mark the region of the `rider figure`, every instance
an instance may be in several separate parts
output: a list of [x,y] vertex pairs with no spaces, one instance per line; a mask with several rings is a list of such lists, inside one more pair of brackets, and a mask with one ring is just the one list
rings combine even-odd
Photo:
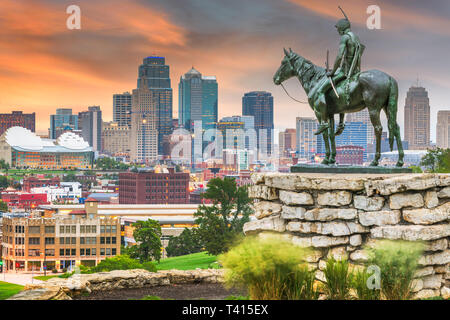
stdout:
[[[324,95],[331,89],[330,77],[335,85],[343,79],[347,79],[360,72],[361,57],[365,47],[360,41],[358,37],[350,30],[350,22],[347,17],[344,19],[340,19],[335,26],[338,32],[341,36],[339,51],[332,70],[328,71],[325,77],[309,92],[308,97],[309,99],[313,99],[316,115],[320,115],[319,121],[320,123],[318,130],[314,133],[317,135],[327,130],[330,126],[327,115],[327,107]],[[341,116],[341,121],[339,125],[343,130],[343,116]],[[349,92],[346,92],[345,95],[348,99]]]

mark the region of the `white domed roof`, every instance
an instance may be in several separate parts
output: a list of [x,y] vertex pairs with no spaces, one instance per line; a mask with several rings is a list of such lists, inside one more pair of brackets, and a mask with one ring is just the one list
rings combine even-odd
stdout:
[[72,132],[66,132],[59,136],[60,137],[56,140],[56,144],[63,147],[70,149],[84,149],[89,147],[89,144],[81,137]]
[[30,150],[35,150],[37,151],[42,149],[43,147],[42,139],[34,133],[28,129],[21,127],[16,126],[8,129],[5,133],[5,137],[6,141],[9,145],[14,147],[18,147]]

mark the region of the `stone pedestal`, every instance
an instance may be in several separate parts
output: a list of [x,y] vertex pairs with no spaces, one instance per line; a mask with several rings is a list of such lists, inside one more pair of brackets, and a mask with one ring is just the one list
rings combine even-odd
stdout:
[[317,268],[319,276],[327,257],[346,258],[353,264],[362,264],[367,258],[363,246],[379,239],[406,240],[412,241],[421,240],[426,242],[427,249],[420,261],[420,267],[416,289],[416,297],[443,296],[449,298],[450,277],[450,174],[397,174],[393,175],[361,174],[279,173],[256,173],[252,175],[254,185],[249,188],[249,195],[253,198],[256,220],[245,224],[244,229],[245,234],[263,234],[269,232],[282,233],[295,244],[314,248],[314,256],[310,258],[311,264]]

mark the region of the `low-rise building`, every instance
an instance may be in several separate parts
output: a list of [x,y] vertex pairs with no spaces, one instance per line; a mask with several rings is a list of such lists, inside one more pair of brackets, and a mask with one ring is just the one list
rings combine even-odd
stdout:
[[61,182],[59,187],[52,186],[33,188],[31,190],[33,193],[46,194],[48,202],[78,202],[78,199],[82,197],[82,186],[80,182]]

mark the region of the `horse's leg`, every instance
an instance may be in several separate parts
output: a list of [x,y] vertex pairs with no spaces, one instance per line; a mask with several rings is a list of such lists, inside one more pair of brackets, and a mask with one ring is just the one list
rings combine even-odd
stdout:
[[335,158],[336,154],[335,134],[334,132],[335,122],[334,115],[333,115],[329,117],[329,120],[330,128],[328,129],[330,142],[331,152],[331,156],[329,159],[329,164],[335,164],[336,162]]
[[339,122],[338,127],[335,133],[335,136],[337,136],[339,135],[344,131],[345,125],[344,121],[345,115],[346,114],[342,113],[340,114],[339,115]]
[[330,152],[330,147],[328,131],[327,129],[326,131],[322,133],[322,135],[324,142],[326,150],[325,158],[324,159],[321,163],[326,165],[329,164]]
[[369,113],[371,122],[374,128],[376,140],[376,150],[374,159],[370,165],[371,166],[378,166],[380,157],[381,155],[381,143],[382,127],[380,119],[380,112],[381,111],[376,108],[371,108],[367,107],[369,108]]

